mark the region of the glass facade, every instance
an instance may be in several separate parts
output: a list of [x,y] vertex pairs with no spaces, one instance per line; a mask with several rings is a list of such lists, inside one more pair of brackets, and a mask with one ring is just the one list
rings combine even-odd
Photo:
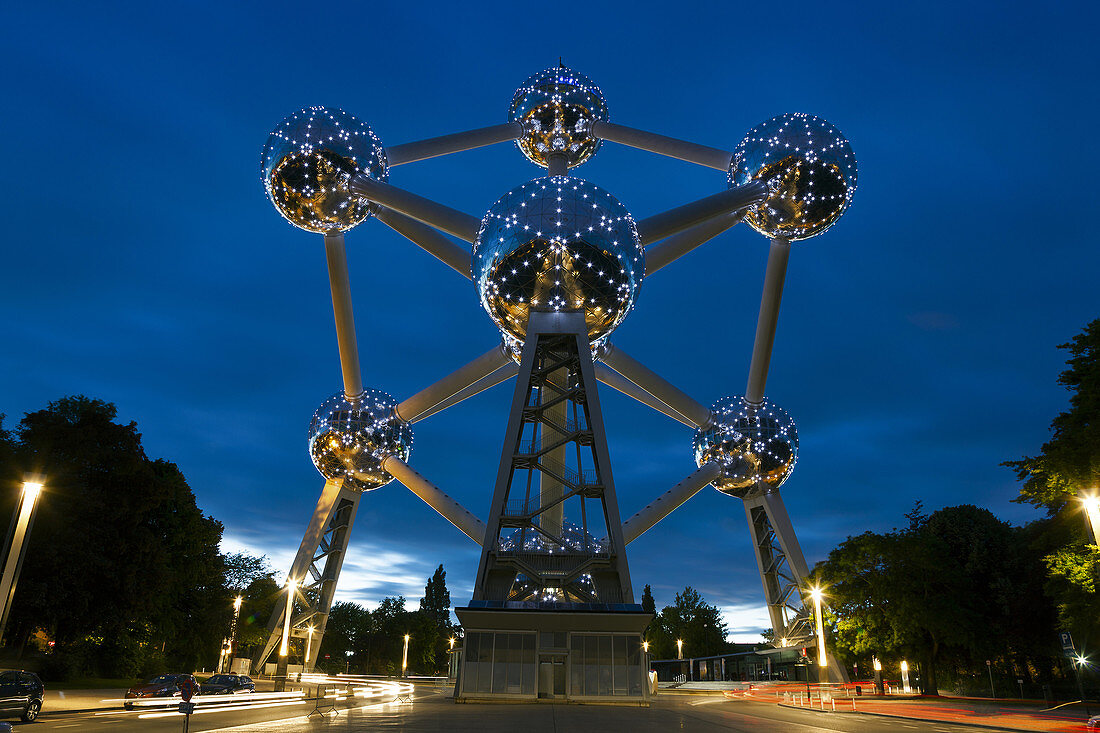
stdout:
[[589,634],[572,634],[570,641],[570,697],[642,696],[641,638],[637,635]]
[[535,634],[531,632],[509,633],[471,632],[465,638],[465,659],[462,674],[462,689],[464,693],[535,695]]
[[641,637],[637,634],[544,632],[537,637],[534,632],[470,632],[466,635],[461,685],[462,695],[507,695],[562,698],[644,697],[644,673]]

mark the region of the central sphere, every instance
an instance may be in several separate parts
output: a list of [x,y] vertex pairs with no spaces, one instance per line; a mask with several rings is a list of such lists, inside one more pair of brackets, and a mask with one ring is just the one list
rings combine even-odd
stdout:
[[382,462],[390,455],[407,461],[410,453],[413,439],[412,430],[408,423],[397,417],[395,410],[397,403],[389,394],[378,390],[368,389],[354,399],[348,399],[343,391],[336,393],[322,403],[314,414],[309,427],[309,451],[315,467],[328,480],[343,479],[345,488],[361,491],[376,490],[393,479],[382,467]]
[[696,431],[693,444],[696,463],[700,466],[715,460],[722,468],[722,473],[712,484],[723,493],[742,498],[756,491],[767,491],[779,488],[792,473],[797,457],[798,439],[795,423],[788,413],[765,398],[760,404],[752,404],[740,396],[721,398],[711,407],[713,422],[709,427]]
[[261,173],[268,197],[279,212],[294,225],[307,231],[321,233],[344,232],[365,220],[373,211],[371,202],[350,192],[347,185],[349,178],[361,173],[382,182],[388,179],[387,157],[383,145],[367,124],[338,108],[310,107],[287,116],[271,134],[263,150],[261,161]]
[[530,77],[517,89],[509,110],[509,121],[521,123],[524,133],[516,142],[525,156],[532,162],[544,168],[549,167],[548,158],[553,155],[563,155],[571,168],[590,159],[602,142],[591,134],[592,123],[608,120],[608,109],[602,93],[599,88],[591,79],[564,66],[548,68]]
[[472,251],[472,274],[482,305],[505,335],[520,342],[525,340],[529,313],[534,310],[550,311],[583,310],[591,343],[602,342],[622,321],[633,306],[645,272],[645,256],[633,218],[622,203],[604,189],[578,178],[560,176],[537,178],[506,193],[486,212]]

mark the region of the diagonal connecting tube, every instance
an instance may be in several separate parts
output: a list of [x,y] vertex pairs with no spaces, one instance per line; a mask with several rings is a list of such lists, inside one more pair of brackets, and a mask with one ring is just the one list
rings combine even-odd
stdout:
[[696,427],[693,422],[618,372],[603,364],[597,362],[594,366],[594,372],[598,381],[643,404],[689,427]]
[[519,137],[523,131],[522,125],[516,121],[503,124],[401,144],[386,149],[388,164],[391,167],[513,140]]
[[417,421],[420,415],[426,413],[463,390],[467,389],[476,383],[512,361],[506,351],[505,345],[502,343],[484,354],[400,403],[396,408],[397,417],[410,423]]
[[519,367],[513,360],[482,378],[414,418],[411,422],[419,422],[435,414],[451,407],[463,401],[518,375]]
[[[603,363],[623,376],[673,411],[686,418],[692,427],[704,427],[713,420],[710,410],[621,350],[607,343],[601,352],[600,359]],[[674,417],[664,410],[659,410]]]
[[758,320],[745,395],[746,402],[758,404],[763,400],[777,324],[790,248],[789,240],[782,238],[771,239]]
[[734,212],[756,204],[765,199],[768,193],[768,186],[766,182],[758,179],[745,184],[698,200],[640,220],[636,225],[643,245],[648,245],[659,240],[690,228],[717,216]]
[[674,510],[683,504],[720,475],[722,467],[714,461],[706,463],[648,505],[622,523],[624,542],[628,544],[646,532]]
[[728,171],[732,157],[730,152],[638,129],[603,121],[598,121],[592,124],[592,133],[595,137],[707,167],[724,171]]
[[363,389],[350,291],[350,286],[343,233],[336,232],[324,235],[327,264],[345,395],[349,398],[355,398],[363,393]]
[[460,504],[423,477],[402,460],[394,456],[387,456],[382,463],[382,469],[389,473],[476,543],[480,545],[485,536],[486,524],[479,519]]
[[348,181],[349,190],[374,202],[436,228],[467,242],[473,242],[476,238],[481,223],[479,219],[460,211],[397,187],[377,181],[363,174],[358,174]]
[[471,254],[469,249],[457,244],[434,228],[410,217],[384,207],[379,207],[374,217],[468,279],[472,279],[471,270]]
[[684,255],[731,228],[743,219],[743,212],[739,211],[711,218],[693,227],[666,238],[647,247],[645,252],[646,276],[647,277]]

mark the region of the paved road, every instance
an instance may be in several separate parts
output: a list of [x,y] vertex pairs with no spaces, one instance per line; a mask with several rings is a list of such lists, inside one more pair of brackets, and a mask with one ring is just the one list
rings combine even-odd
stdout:
[[[190,730],[196,733],[231,729],[236,733],[269,733],[385,731],[475,733],[523,730],[527,733],[574,733],[590,731],[645,733],[652,731],[782,731],[792,733],[877,733],[884,731],[924,733],[974,733],[980,729],[968,726],[893,719],[841,713],[822,713],[786,708],[767,703],[711,697],[664,695],[650,708],[564,705],[455,705],[449,697],[433,690],[421,688],[413,694],[411,703],[394,703],[389,695],[372,704],[369,700],[356,700],[362,707],[341,710],[340,715],[304,718],[313,704],[295,703],[283,706],[213,711],[192,716]],[[179,732],[184,727],[181,716],[148,717],[148,713],[120,711],[93,713],[57,713],[45,715],[26,732],[112,731]]]

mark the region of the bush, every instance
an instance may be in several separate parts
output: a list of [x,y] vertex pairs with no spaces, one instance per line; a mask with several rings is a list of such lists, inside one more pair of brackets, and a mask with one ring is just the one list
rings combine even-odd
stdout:
[[45,682],[59,682],[68,681],[78,676],[81,671],[79,656],[62,652],[55,652],[45,657],[40,667],[40,675]]

